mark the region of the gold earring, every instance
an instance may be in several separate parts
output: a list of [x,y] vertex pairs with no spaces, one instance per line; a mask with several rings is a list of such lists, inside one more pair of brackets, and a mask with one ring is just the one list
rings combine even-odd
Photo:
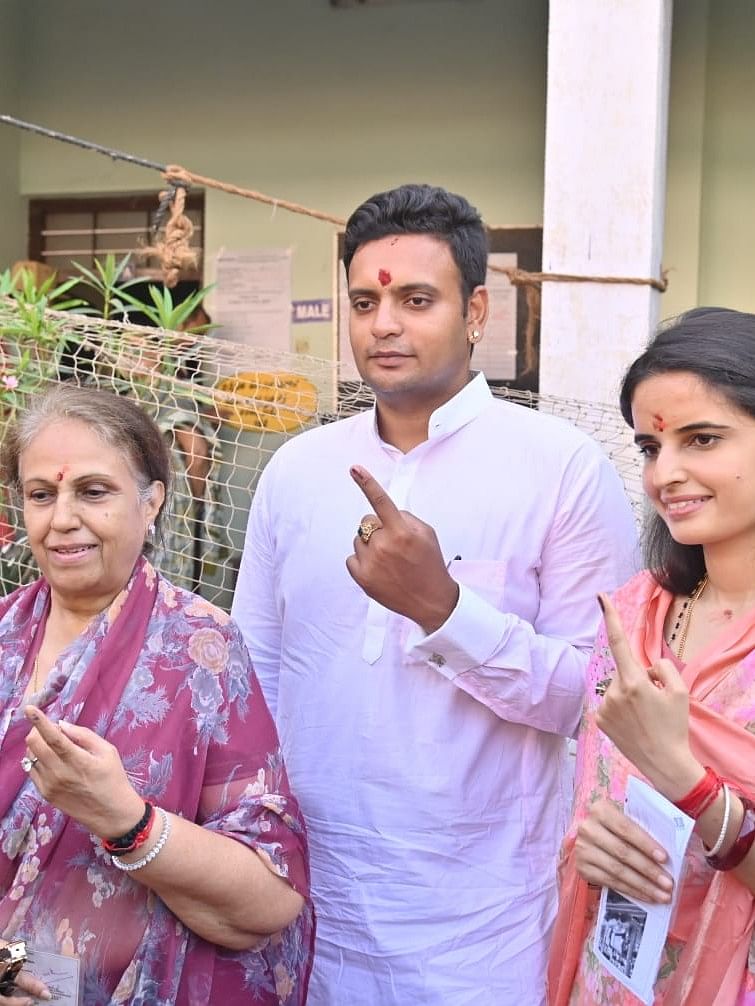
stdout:
[[468,339],[469,343],[474,344],[480,341],[482,337],[482,333],[478,329],[474,329],[471,334],[468,335]]

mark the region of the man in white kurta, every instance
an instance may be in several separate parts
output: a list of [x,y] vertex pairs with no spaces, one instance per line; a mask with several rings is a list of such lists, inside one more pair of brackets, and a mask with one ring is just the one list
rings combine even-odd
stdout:
[[[493,399],[482,374],[464,377],[426,414],[424,439],[405,441],[392,420],[405,387],[436,366],[444,346],[428,361],[417,348],[424,335],[403,304],[412,286],[444,291],[445,278],[431,275],[437,263],[422,261],[424,236],[385,240],[376,239],[357,250],[348,277],[359,282],[351,325],[356,361],[376,390],[378,408],[296,437],[278,450],[266,468],[255,493],[233,612],[247,640],[263,689],[277,721],[291,782],[307,819],[318,930],[309,1006],[540,1006],[546,953],[556,896],[555,863],[569,805],[565,743],[580,721],[586,663],[598,621],[597,591],[612,589],[631,572],[635,527],[619,478],[598,446],[561,420]],[[431,601],[440,580],[453,582],[452,602],[437,628],[418,601],[403,600],[401,593],[414,579]],[[379,358],[359,355],[359,332],[409,359]],[[472,296],[464,323],[484,324],[485,312]],[[399,519],[410,532],[392,553],[389,547]],[[364,541],[353,539],[359,523],[377,528]],[[389,313],[386,323],[361,317]]]

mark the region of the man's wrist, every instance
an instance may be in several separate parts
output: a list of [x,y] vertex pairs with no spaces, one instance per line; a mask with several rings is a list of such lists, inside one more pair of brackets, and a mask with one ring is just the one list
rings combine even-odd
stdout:
[[448,584],[443,597],[439,597],[433,605],[416,620],[426,635],[430,635],[442,627],[454,611],[458,603],[460,591],[459,583],[449,577]]

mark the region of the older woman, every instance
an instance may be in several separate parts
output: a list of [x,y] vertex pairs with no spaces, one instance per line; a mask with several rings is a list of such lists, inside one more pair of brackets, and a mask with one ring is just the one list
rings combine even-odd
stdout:
[[[81,1006],[108,1004],[304,1003],[312,941],[305,836],[298,808],[290,793],[273,726],[237,628],[222,611],[160,577],[144,557],[145,541],[156,536],[171,472],[165,442],[156,426],[130,401],[105,392],[60,385],[37,402],[5,438],[1,459],[5,484],[21,492],[26,530],[43,578],[0,601],[0,936],[27,940],[34,959],[73,983],[71,960],[77,961]],[[20,972],[11,1002],[28,1001],[19,989],[45,997],[42,985]]]

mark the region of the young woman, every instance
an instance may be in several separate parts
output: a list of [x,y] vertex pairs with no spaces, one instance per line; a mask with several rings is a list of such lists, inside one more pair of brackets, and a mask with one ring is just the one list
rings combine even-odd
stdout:
[[663,329],[627,372],[621,392],[621,407],[644,459],[644,488],[654,510],[646,540],[647,570],[631,580],[613,598],[599,597],[606,615],[588,673],[588,695],[579,746],[574,821],[562,851],[561,896],[549,971],[550,1004],[629,1004],[639,1001],[604,969],[593,952],[594,920],[601,886],[646,902],[667,903],[673,894],[665,850],[621,811],[629,775],[639,776],[696,820],[671,925],[655,986],[656,1005],[731,1006],[755,1003],[755,955],[751,948],[755,906],[755,315],[704,307],[688,313]]

